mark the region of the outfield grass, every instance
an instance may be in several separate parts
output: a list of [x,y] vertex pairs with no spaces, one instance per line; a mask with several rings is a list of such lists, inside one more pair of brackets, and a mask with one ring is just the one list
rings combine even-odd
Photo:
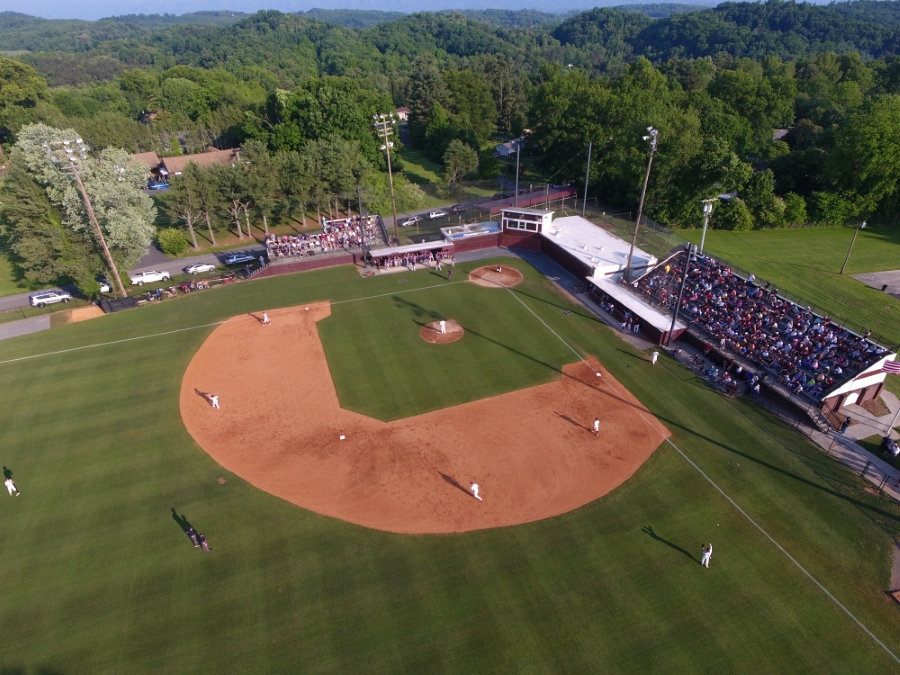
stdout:
[[[834,314],[866,326],[891,341],[891,347],[900,343],[900,301],[852,278],[851,274],[900,269],[900,230],[883,226],[861,229],[844,274],[839,274],[853,237],[853,228],[816,228],[738,232],[711,231],[707,233],[705,250],[774,283],[780,288],[793,292],[808,302],[817,304]],[[698,230],[680,232],[692,241],[699,242],[701,234]]]
[[[577,511],[539,523],[453,536],[403,536],[376,532],[311,513],[263,493],[217,466],[187,435],[179,419],[178,397],[183,369],[212,328],[189,329],[239,313],[327,299],[342,301],[386,294],[386,298],[338,305],[320,328],[342,400],[367,393],[402,399],[409,412],[455,402],[501,377],[506,387],[542,380],[565,356],[555,337],[504,290],[490,297],[463,285],[426,289],[435,279],[424,273],[363,279],[346,267],[234,285],[5,342],[0,367],[0,402],[7,417],[0,433],[0,462],[13,470],[23,496],[1,501],[5,553],[0,560],[1,672],[78,674],[119,673],[801,673],[900,672],[896,663],[667,444],[620,490]],[[673,431],[673,441],[889,647],[900,645],[896,606],[883,594],[900,517],[897,506],[865,493],[861,481],[749,401],[724,399],[666,356],[655,367],[581,308],[570,305],[524,263],[515,263],[527,277],[514,293],[568,342],[594,355]],[[419,321],[451,310],[479,324],[456,348],[475,362],[443,373],[444,387],[422,378],[422,368],[442,365],[408,337]],[[171,515],[173,506],[210,539],[212,554],[194,550]],[[9,359],[164,332],[168,335],[14,362]],[[710,570],[699,568],[700,545],[709,540],[716,546]],[[401,357],[387,388],[382,359]],[[386,418],[398,413],[401,404],[375,402]],[[548,366],[527,365],[539,354]]]

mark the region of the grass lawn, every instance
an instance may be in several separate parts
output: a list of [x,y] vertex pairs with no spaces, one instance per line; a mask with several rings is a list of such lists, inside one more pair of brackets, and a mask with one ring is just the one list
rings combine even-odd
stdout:
[[[738,232],[708,231],[705,250],[776,284],[780,288],[793,292],[808,302],[817,304],[833,314],[858,323],[887,338],[891,347],[900,344],[900,301],[852,278],[850,274],[900,269],[900,230],[887,227],[873,227],[860,231],[844,276],[839,273],[853,237],[852,228],[816,228]],[[699,242],[701,233],[698,229],[678,232],[693,241]]]
[[[191,441],[179,418],[178,397],[183,370],[212,327],[198,327],[239,313],[327,299],[342,301],[320,328],[342,401],[388,418],[544,380],[569,357],[548,331],[508,292],[441,283],[425,273],[362,279],[353,268],[343,267],[234,285],[5,342],[0,365],[1,463],[12,470],[23,495],[0,501],[6,554],[0,559],[1,672],[78,674],[125,673],[786,673],[900,673],[900,667],[668,444],[661,448],[621,489],[574,512],[530,525],[451,536],[403,536],[377,532],[316,515],[257,490],[217,465]],[[571,306],[526,264],[515,263],[527,276],[514,294],[569,343],[595,356],[673,431],[672,441],[890,648],[900,645],[896,605],[886,597],[893,540],[900,532],[900,509],[865,492],[859,479],[748,401],[724,399],[665,356],[656,366],[579,307]],[[477,327],[440,360],[409,336],[438,312],[456,314]],[[208,536],[213,553],[193,549],[171,510]],[[160,336],[18,361],[8,360],[166,332]],[[709,571],[698,566],[700,545],[711,540],[716,548]]]

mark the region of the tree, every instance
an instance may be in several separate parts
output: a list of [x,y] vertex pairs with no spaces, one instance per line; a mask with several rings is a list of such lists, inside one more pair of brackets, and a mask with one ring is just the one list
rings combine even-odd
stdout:
[[425,142],[425,133],[428,122],[428,117],[434,105],[438,104],[446,109],[449,102],[449,97],[443,80],[433,56],[427,53],[418,55],[413,65],[413,73],[410,78],[408,104],[410,109],[409,118],[410,135],[414,145],[421,148]]
[[[144,254],[155,232],[153,224],[156,212],[151,199],[142,190],[145,184],[145,169],[130,162],[130,155],[123,150],[108,148],[101,151],[95,160],[77,162],[78,171],[98,224],[117,268],[131,269]],[[82,195],[69,174],[61,169],[58,163],[52,162],[46,150],[63,146],[63,140],[76,138],[77,134],[71,129],[61,131],[41,124],[26,126],[20,131],[16,145],[24,164],[38,183],[46,189],[50,200],[61,212],[64,225],[80,235],[84,232],[93,243],[95,255],[101,256],[100,244],[90,220]]]
[[473,132],[478,144],[486,142],[495,129],[497,116],[497,109],[489,87],[484,78],[469,70],[445,71],[442,76],[449,93],[452,124],[456,129]]
[[249,139],[242,148],[241,153],[242,160],[245,164],[246,179],[245,190],[251,205],[261,212],[265,234],[269,235],[268,226],[267,212],[275,203],[275,193],[277,189],[277,177],[275,164],[264,142]]
[[184,221],[189,231],[194,249],[199,251],[194,225],[200,218],[202,211],[202,206],[198,189],[198,173],[193,170],[189,171],[188,167],[200,168],[194,162],[190,162],[172,188],[171,197],[171,205],[173,209]]
[[834,146],[827,159],[825,173],[828,181],[842,196],[845,201],[854,205],[851,217],[859,218],[875,210],[884,199],[897,191],[900,172],[900,136],[896,133],[900,125],[900,95],[886,95],[873,100],[857,112],[849,116],[848,121],[835,133]]
[[69,278],[85,293],[92,294],[100,289],[95,277],[103,270],[102,262],[95,252],[93,244],[85,232],[74,232],[62,224],[63,217],[59,209],[52,204],[45,189],[38,183],[27,169],[20,152],[14,149],[10,161],[10,168],[0,188],[0,232],[16,257],[15,264],[23,270],[25,278],[30,282],[49,283]]
[[44,96],[47,89],[47,82],[37,74],[35,70],[29,66],[0,56],[0,127],[4,127],[14,133],[27,123],[35,121],[37,117],[35,109],[38,103]]
[[477,170],[478,166],[478,156],[475,150],[468,145],[456,139],[450,142],[443,156],[443,160],[446,180],[451,191],[453,190],[464,176]]

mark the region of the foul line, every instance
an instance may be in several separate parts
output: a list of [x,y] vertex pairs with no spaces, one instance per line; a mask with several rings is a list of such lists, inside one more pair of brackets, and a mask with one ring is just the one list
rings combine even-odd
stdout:
[[587,360],[570,345],[557,333],[526,304],[518,296],[512,289],[507,286],[503,286],[512,296],[536,318],[558,339],[569,349],[574,353],[579,360],[588,365],[590,365]]
[[0,365],[47,356],[63,354],[81,350],[112,345],[133,341],[152,338],[219,325],[225,323],[225,320],[213,323],[154,334],[129,338],[108,342],[82,346],[68,349],[45,353],[38,354],[0,361]]
[[[765,530],[722,489],[692,460],[668,438],[664,436],[664,441],[672,447],[743,516],[779,550],[810,580],[823,592],[849,617],[890,656],[900,664],[900,658],[895,654],[821,583],[798,561]],[[532,310],[510,288],[503,286],[567,347],[583,361],[588,363],[583,357]],[[646,424],[659,433],[657,429],[638,408],[638,413]],[[610,381],[606,380],[609,385],[619,396],[623,395]]]
[[[127,342],[152,338],[215,326],[225,323],[228,319],[221,321],[180,329],[108,342],[82,346],[58,351],[37,354],[0,361],[0,365],[48,356],[56,355],[93,348],[113,345]],[[456,282],[448,282],[420,288],[416,288],[360,298],[332,302],[328,301],[332,305],[354,302],[431,289],[461,283],[469,283],[465,281],[458,281]]]

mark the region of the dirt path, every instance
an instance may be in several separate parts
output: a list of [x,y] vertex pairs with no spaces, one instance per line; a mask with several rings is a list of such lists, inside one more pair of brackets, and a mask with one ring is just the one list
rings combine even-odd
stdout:
[[[273,325],[263,327],[254,315],[237,316],[216,329],[198,351],[184,374],[180,402],[182,418],[190,434],[218,463],[259,488],[315,512],[381,530],[402,533],[452,533],[530,522],[562,514],[595,500],[619,486],[641,466],[669,432],[655,419],[651,428],[637,413],[653,418],[630,393],[620,397],[612,389],[625,390],[597,363],[568,365],[559,381],[390,423],[386,423],[340,408],[315,324],[330,314],[330,306],[325,303],[269,312]],[[587,429],[597,415],[603,420],[599,439]],[[476,501],[469,492],[471,482],[479,483],[484,502]],[[212,409],[203,393],[218,394],[221,408]]]

